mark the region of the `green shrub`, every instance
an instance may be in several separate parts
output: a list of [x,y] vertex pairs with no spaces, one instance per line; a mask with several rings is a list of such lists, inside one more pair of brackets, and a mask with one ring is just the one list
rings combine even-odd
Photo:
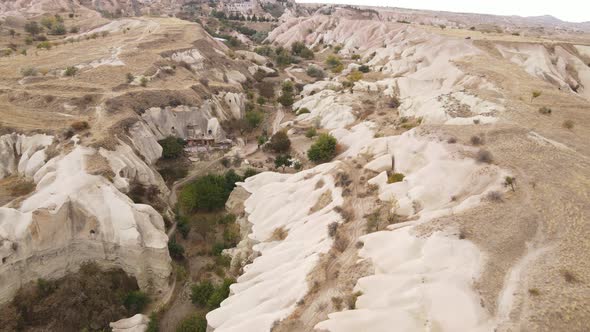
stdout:
[[58,25],[53,26],[51,30],[51,34],[56,35],[64,35],[68,32],[63,24],[56,24]]
[[244,180],[248,178],[257,174],[258,174],[258,171],[252,168],[247,168],[243,176]]
[[254,49],[254,53],[255,51],[257,54],[269,57],[273,56],[275,54],[273,48],[267,45],[263,45]]
[[390,175],[389,175],[387,183],[391,184],[394,183],[403,181],[404,177],[405,178],[404,174],[400,173],[394,173]]
[[347,76],[348,80],[352,82],[356,82],[362,79],[363,77],[363,75],[360,71],[354,70]]
[[368,73],[370,70],[369,66],[365,65],[361,65],[358,69],[360,72],[364,73]]
[[142,77],[140,80],[140,84],[142,87],[146,87],[148,82],[149,82],[147,78],[146,77]]
[[150,320],[148,324],[146,332],[159,332],[159,319],[157,314],[155,313],[151,313],[149,317]]
[[227,225],[235,223],[236,219],[236,217],[234,214],[228,213],[230,214],[225,214],[218,219],[216,220],[217,224],[222,225]]
[[198,284],[192,285],[191,290],[191,299],[192,303],[201,306],[205,306],[211,296],[215,292],[215,288],[211,282],[207,280]]
[[198,314],[194,314],[182,320],[180,324],[176,329],[176,332],[207,332],[207,321],[205,317]]
[[326,76],[325,75],[324,71],[320,68],[314,65],[310,65],[307,69],[306,72],[308,76],[313,77],[318,79],[322,79]]
[[70,66],[66,68],[64,72],[64,75],[69,77],[74,76],[77,72],[78,70],[79,69],[73,66]]
[[38,73],[37,69],[34,67],[27,67],[21,69],[21,75],[24,77],[32,76],[36,76]]
[[274,57],[277,64],[279,66],[283,67],[293,63],[296,62],[296,61],[290,53],[289,51],[282,47],[277,47],[274,52],[275,52],[275,57]]
[[40,277],[37,281],[37,292],[38,290],[40,296],[42,297],[46,297],[54,292],[57,288],[57,283],[54,281],[50,280],[46,280]]
[[137,313],[142,312],[150,300],[147,294],[141,291],[132,291],[127,294],[124,300],[124,306],[132,313]]
[[43,30],[43,29],[37,22],[33,21],[32,21],[25,24],[24,29],[26,32],[34,36],[42,32]]
[[43,41],[38,44],[37,43],[37,48],[40,49],[47,49],[47,50],[51,49],[52,45],[49,41]]
[[211,310],[218,308],[223,300],[224,300],[228,297],[230,292],[229,288],[231,284],[235,283],[235,279],[224,279],[223,283],[219,287],[218,286],[210,297],[207,303],[207,307]]
[[217,242],[213,244],[211,250],[212,255],[216,256],[221,255],[224,249],[227,249],[225,244],[221,242]]
[[266,103],[266,99],[264,97],[260,96],[257,99],[257,103],[262,106],[263,105]]
[[133,82],[135,78],[133,74],[129,73],[126,74],[126,79],[128,84]]
[[362,57],[358,54],[353,54],[351,57],[352,60],[358,60]]
[[310,113],[310,110],[309,109],[304,107],[305,108],[302,108],[298,110],[297,109],[296,115],[306,114]]
[[201,211],[211,211],[218,210],[223,208],[231,192],[235,186],[235,183],[243,179],[232,170],[230,170],[224,175],[213,175],[211,174],[199,177],[198,179],[184,186],[179,195],[179,203],[180,207],[189,212],[200,210]]
[[257,111],[248,111],[250,112],[246,112],[245,118],[247,122],[248,126],[250,130],[257,128],[263,120],[264,116],[263,112]]
[[277,156],[274,161],[275,167],[277,168],[281,167],[283,170],[284,172],[285,167],[288,167],[292,165],[291,158],[291,156],[284,154]]
[[291,142],[287,134],[283,131],[279,131],[272,136],[270,141],[268,145],[269,148],[276,153],[283,153],[288,152],[291,146]]
[[170,136],[157,142],[163,147],[162,154],[162,158],[167,159],[175,159],[179,157],[183,154],[183,150],[186,143],[183,139],[171,136]]
[[538,110],[540,114],[546,115],[550,115],[552,112],[551,108],[549,108],[545,106],[542,107],[538,109],[540,110]]
[[311,138],[317,135],[317,130],[313,127],[308,129],[307,130],[305,135],[307,138]]
[[324,133],[320,135],[314,144],[310,148],[307,153],[309,159],[314,162],[319,163],[327,162],[331,160],[335,157],[336,153],[336,149],[337,143],[336,139],[332,136]]
[[187,238],[190,231],[190,224],[185,216],[178,216],[177,221],[177,228],[181,234],[184,239],[186,239]]
[[174,238],[171,238],[168,243],[168,247],[169,253],[172,258],[179,259],[179,260],[184,258],[184,248],[182,245],[178,244]]
[[331,69],[336,67],[342,64],[340,58],[334,55],[330,55],[326,58],[325,62],[327,66]]
[[294,88],[293,83],[289,80],[286,81],[282,83],[282,91],[281,96],[277,99],[282,105],[287,107],[292,105],[294,102],[294,96],[293,98]]

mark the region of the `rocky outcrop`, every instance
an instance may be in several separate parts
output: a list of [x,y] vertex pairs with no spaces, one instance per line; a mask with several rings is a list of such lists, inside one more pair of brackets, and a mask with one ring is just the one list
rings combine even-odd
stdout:
[[40,134],[29,136],[14,133],[0,136],[0,179],[13,174],[18,174],[32,179],[33,174],[42,167],[45,162],[46,156],[45,150],[53,141],[53,137],[44,134]]
[[140,314],[133,315],[134,316],[116,321],[109,324],[112,329],[112,332],[144,332],[147,330],[150,319],[146,315]]
[[[93,261],[106,268],[118,267],[136,278],[141,289],[154,293],[167,291],[171,268],[163,219],[150,205],[136,204],[120,191],[125,191],[131,181],[165,188],[161,177],[147,166],[133,151],[129,146],[121,142],[115,151],[97,150],[88,147],[76,146],[67,154],[58,156],[41,165],[31,177],[36,184],[36,190],[17,207],[0,207],[0,302],[8,301],[22,284],[41,278],[54,279],[78,269],[83,262]],[[27,142],[40,140],[21,137],[20,154],[14,157],[30,161],[33,149],[23,149]],[[10,150],[2,149],[1,154],[11,156]],[[51,141],[45,137],[44,143]]]
[[[154,136],[159,140],[169,136],[175,136],[183,139],[189,137],[189,126],[194,126],[200,134],[209,135],[217,139],[225,139],[225,134],[219,122],[231,119],[238,119],[242,117],[244,112],[245,106],[244,95],[240,93],[236,93],[226,92],[207,100],[198,107],[193,107],[183,106],[160,108],[156,107],[148,109],[141,116],[154,135],[149,135],[146,131],[145,125],[138,124],[132,128],[131,133],[134,137],[147,137]],[[148,151],[144,148],[138,148],[142,155],[153,156],[153,151]]]

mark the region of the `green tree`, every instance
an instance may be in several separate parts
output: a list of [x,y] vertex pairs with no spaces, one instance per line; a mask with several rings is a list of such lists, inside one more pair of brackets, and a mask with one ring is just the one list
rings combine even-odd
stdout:
[[205,317],[201,315],[197,314],[193,314],[188,317],[184,319],[176,329],[176,332],[207,332],[207,321]]
[[152,313],[151,313],[149,317],[150,319],[146,332],[159,332],[159,319],[158,315],[154,312]]
[[137,313],[142,311],[149,302],[149,297],[144,292],[140,291],[132,291],[125,296],[124,302],[124,306],[132,313]]
[[245,120],[246,119],[248,126],[250,130],[257,128],[259,126],[263,119],[264,115],[262,112],[258,111],[248,111],[250,112],[246,112]]
[[274,161],[275,167],[277,168],[281,167],[284,173],[285,167],[288,167],[292,165],[291,156],[284,154],[277,156]]
[[186,216],[179,215],[177,218],[177,228],[181,234],[184,239],[186,239],[187,238],[191,228]]
[[182,245],[178,244],[174,238],[173,238],[168,241],[168,249],[171,257],[172,257],[179,260],[184,258],[184,248]]
[[292,81],[288,80],[282,83],[282,93],[278,100],[283,106],[289,106],[293,105],[294,101],[293,95],[294,91],[294,87]]
[[291,146],[291,142],[287,134],[283,131],[279,131],[272,136],[269,144],[269,148],[273,151],[277,153],[283,153],[288,152]]
[[183,187],[179,196],[179,201],[180,207],[186,211],[191,212],[199,210],[202,211],[212,211],[222,209],[230,194],[234,187],[236,182],[242,181],[242,178],[232,170],[223,175],[215,175],[211,174],[203,176]]
[[337,143],[336,139],[332,136],[325,133],[320,135],[314,144],[310,148],[307,153],[309,159],[314,162],[319,163],[327,162],[331,160],[335,157],[336,153],[336,149]]
[[183,149],[186,143],[183,139],[171,136],[170,136],[157,142],[162,146],[163,150],[162,153],[162,157],[166,159],[175,159],[179,157],[183,154]]
[[198,284],[193,285],[191,288],[191,301],[195,304],[201,306],[205,306],[209,300],[210,296],[215,292],[215,288],[211,282],[207,280]]
[[223,300],[225,300],[229,295],[230,291],[229,289],[231,284],[235,283],[235,279],[224,279],[223,283],[219,287],[218,286],[210,297],[207,303],[207,307],[211,310],[218,308]]
[[25,24],[24,29],[26,32],[34,36],[42,32],[43,30],[43,29],[37,22],[33,21]]

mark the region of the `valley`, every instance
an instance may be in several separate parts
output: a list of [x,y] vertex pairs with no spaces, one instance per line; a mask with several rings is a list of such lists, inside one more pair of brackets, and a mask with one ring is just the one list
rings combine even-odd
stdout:
[[[0,4],[0,306],[1,331],[275,331],[585,331],[590,316],[589,269],[587,240],[590,211],[590,25],[556,20],[338,5],[300,4],[290,1],[247,2],[131,1],[58,1],[34,0]],[[71,317],[89,317],[87,324]]]

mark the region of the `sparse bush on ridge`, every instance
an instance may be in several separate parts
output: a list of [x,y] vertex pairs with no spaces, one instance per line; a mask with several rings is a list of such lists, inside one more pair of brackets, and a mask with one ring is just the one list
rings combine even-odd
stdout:
[[503,196],[501,192],[497,191],[490,191],[486,196],[487,199],[492,202],[502,202],[503,200]]
[[78,131],[80,131],[85,130],[89,128],[89,125],[87,121],[75,121],[77,122],[73,122],[70,126],[73,130]]
[[493,160],[492,154],[489,151],[485,150],[481,149],[483,150],[479,150],[476,155],[476,160],[481,163],[491,163]]
[[318,79],[322,79],[326,76],[325,75],[324,71],[320,68],[314,65],[310,65],[307,69],[306,72],[308,76],[313,77]]
[[405,178],[404,174],[398,173],[394,173],[388,176],[388,178],[387,183],[390,184],[400,182]]
[[78,70],[79,69],[73,66],[68,66],[64,71],[64,76],[69,76],[67,77],[75,76]]
[[21,69],[21,74],[23,77],[36,76],[38,73],[37,69],[34,67],[27,67]]
[[540,114],[546,115],[550,115],[552,113],[552,109],[545,106],[542,107],[538,109],[540,110],[538,110]]
[[475,136],[471,136],[470,140],[471,144],[475,146],[483,144],[483,139],[478,135],[473,135]]
[[573,129],[574,125],[574,122],[571,120],[565,120],[562,124],[563,127],[570,130]]

